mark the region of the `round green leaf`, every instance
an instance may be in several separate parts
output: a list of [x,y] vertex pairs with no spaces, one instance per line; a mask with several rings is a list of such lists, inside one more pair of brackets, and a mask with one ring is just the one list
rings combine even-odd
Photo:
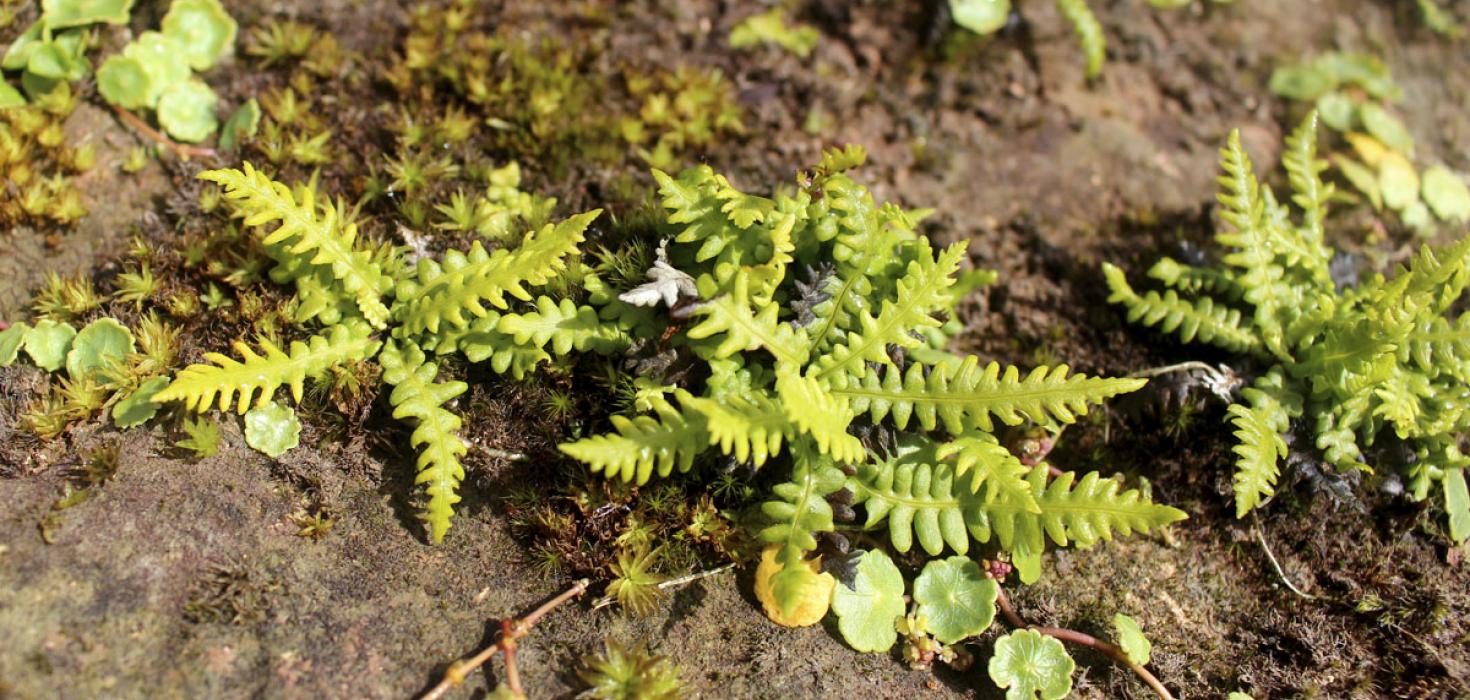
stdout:
[[270,457],[275,458],[298,445],[301,425],[294,410],[275,402],[271,402],[266,405],[253,409],[245,414],[245,434],[247,445]]
[[55,42],[45,42],[40,44],[31,52],[27,63],[26,70],[43,77],[61,80],[67,80],[73,71],[71,58],[63,47]]
[[1399,119],[1376,103],[1369,102],[1363,104],[1359,110],[1359,115],[1366,130],[1384,144],[1405,155],[1413,154],[1414,141],[1407,129]]
[[74,328],[68,324],[55,322],[50,320],[41,320],[26,333],[24,343],[25,350],[37,366],[48,371],[54,371],[60,368],[65,361],[72,340],[77,334]]
[[258,130],[261,112],[257,99],[252,98],[238,108],[226,122],[221,130],[219,141],[219,149],[227,151],[232,150],[244,139],[255,136]]
[[1060,641],[1032,630],[1018,630],[998,639],[988,666],[989,677],[1001,688],[1006,690],[1007,700],[1060,700],[1070,692],[1075,664]]
[[217,100],[215,93],[202,81],[190,80],[167,89],[158,101],[157,108],[159,122],[171,136],[181,141],[197,143],[209,137],[219,127],[214,111]]
[[0,80],[0,109],[4,109],[23,106],[26,104],[26,99],[18,89],[3,80]]
[[1422,202],[1416,199],[1400,212],[1401,219],[1404,225],[1418,232],[1422,235],[1429,235],[1433,233],[1433,218],[1427,206]]
[[1412,165],[1404,158],[1395,154],[1390,154],[1379,164],[1378,181],[1384,203],[1391,209],[1398,211],[1406,208],[1418,201],[1420,185],[1419,178]]
[[149,90],[145,104],[150,107],[156,106],[163,93],[171,87],[182,84],[189,80],[191,72],[182,47],[175,41],[156,31],[150,31],[143,34],[124,48],[123,54],[137,61],[149,78]]
[[983,633],[993,621],[998,588],[995,581],[987,577],[976,562],[964,556],[953,556],[946,559],[929,562],[914,582],[913,597],[918,604],[918,612],[926,622],[926,628],[940,643],[949,644]]
[[864,652],[881,652],[889,650],[897,640],[896,621],[905,614],[903,577],[888,555],[878,550],[871,550],[863,554],[857,565],[852,588],[840,582],[833,589],[831,609],[839,618],[839,630],[845,639],[854,649]]
[[68,374],[74,381],[93,375],[98,371],[123,361],[127,355],[135,350],[134,338],[130,330],[114,319],[104,317],[90,323],[75,336],[65,360]]
[[231,52],[236,36],[237,24],[216,0],[175,0],[162,21],[162,31],[184,48],[188,64],[196,71],[206,71]]
[[43,20],[51,30],[100,23],[119,25],[127,23],[134,0],[42,0]]
[[30,326],[23,322],[17,322],[5,330],[0,332],[0,367],[9,367],[15,360],[25,336],[30,331]]
[[102,96],[111,104],[127,109],[137,109],[148,106],[149,98],[154,93],[150,77],[140,62],[133,58],[120,54],[115,54],[107,58],[97,72],[97,87]]
[[114,423],[118,428],[125,429],[140,425],[153,418],[159,410],[159,405],[152,401],[153,396],[169,384],[169,377],[156,377],[146,381],[124,399],[114,405],[111,413]]
[[1124,651],[1131,662],[1140,665],[1146,665],[1149,661],[1152,647],[1151,643],[1142,632],[1136,620],[1123,613],[1116,613],[1114,619],[1114,626],[1118,640],[1118,644]]
[[1463,179],[1443,166],[1437,165],[1429,168],[1424,172],[1421,185],[1423,199],[1441,220],[1464,222],[1470,219],[1470,190]]
[[1329,127],[1340,132],[1350,131],[1356,123],[1357,106],[1352,100],[1340,92],[1332,91],[1321,96],[1317,101],[1317,109],[1321,121]]
[[1274,71],[1269,82],[1269,89],[1274,93],[1284,98],[1301,101],[1313,101],[1334,88],[1336,82],[1333,76],[1314,64],[1303,64],[1279,68]]
[[23,32],[11,42],[0,62],[0,68],[7,70],[21,70],[27,67],[30,55],[42,42],[42,33],[45,27],[42,22],[38,21],[33,23]]
[[1005,26],[1011,9],[1010,0],[949,0],[951,16],[956,24],[970,31],[983,35],[994,33]]

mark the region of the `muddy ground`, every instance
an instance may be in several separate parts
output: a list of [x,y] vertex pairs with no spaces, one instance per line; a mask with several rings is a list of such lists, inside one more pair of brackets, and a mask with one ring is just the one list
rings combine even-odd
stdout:
[[[760,7],[750,2],[660,2],[486,3],[475,22],[490,28],[585,43],[605,52],[588,69],[614,71],[622,64],[718,66],[735,81],[747,111],[746,132],[693,155],[756,192],[782,182],[832,144],[862,143],[872,155],[860,175],[879,197],[938,210],[924,230],[940,242],[968,239],[974,265],[1000,270],[1000,282],[967,304],[964,347],[985,357],[1024,364],[1064,361],[1085,372],[1114,374],[1202,356],[1157,335],[1129,328],[1103,300],[1098,261],[1114,259],[1139,272],[1153,256],[1208,239],[1216,147],[1237,126],[1262,172],[1275,163],[1283,128],[1298,116],[1265,89],[1271,68],[1304,53],[1336,48],[1376,52],[1387,60],[1407,97],[1399,108],[1424,150],[1463,172],[1470,166],[1470,47],[1429,34],[1408,1],[1245,0],[1163,14],[1140,0],[1094,0],[1111,44],[1103,78],[1089,85],[1069,29],[1048,1],[1023,0],[1024,24],[946,57],[930,3],[814,1],[796,4],[824,35],[812,58],[801,60],[775,49],[734,51],[724,41],[731,25]],[[0,697],[407,697],[427,689],[450,660],[479,648],[494,634],[494,618],[526,610],[567,583],[535,573],[507,524],[505,495],[514,484],[559,478],[571,467],[550,448],[560,435],[500,435],[491,448],[526,451],[532,459],[515,464],[473,451],[457,524],[442,546],[426,545],[412,516],[412,468],[404,431],[365,443],[307,439],[278,463],[246,448],[236,422],[225,420],[225,449],[203,462],[182,459],[166,427],[123,433],[88,425],[47,444],[25,437],[15,426],[40,373],[13,367],[0,375],[0,600]],[[1161,432],[1155,390],[1068,434],[1058,460],[1069,468],[1115,470],[1150,479],[1155,497],[1191,514],[1165,535],[1049,554],[1043,582],[1010,594],[1029,620],[1106,635],[1114,611],[1135,615],[1154,641],[1154,670],[1179,697],[1218,697],[1238,688],[1257,697],[1456,697],[1470,689],[1470,575],[1421,510],[1373,492],[1339,503],[1294,483],[1259,518],[1236,522],[1229,508],[1228,438],[1218,405],[1207,405],[1192,423]],[[679,663],[690,690],[701,697],[999,697],[980,665],[967,673],[910,671],[897,657],[854,654],[829,627],[785,630],[768,623],[753,600],[748,570],[691,584],[643,620],[579,603],[550,616],[522,646],[522,674],[533,697],[569,697],[578,692],[577,660],[609,639],[649,642]],[[67,129],[99,144],[99,166],[82,183],[93,212],[75,231],[0,231],[0,318],[16,319],[44,270],[110,272],[133,231],[156,232],[189,168],[161,163],[128,177],[116,165],[139,140],[98,102],[80,108]],[[409,1],[229,3],[244,30],[276,16],[330,30],[371,67],[388,61],[407,30]],[[632,157],[558,174],[526,161],[527,189],[561,196],[563,213],[594,205],[642,166]],[[87,502],[47,518],[66,481],[88,451],[104,444],[120,448],[118,473]],[[1078,653],[1077,697],[1148,697],[1147,689],[1102,657]],[[1366,244],[1381,222],[1358,210],[1343,217],[1333,243],[1390,258],[1409,239],[1396,233]],[[339,521],[319,543],[298,537],[289,515],[327,492]],[[229,98],[272,78],[242,55],[209,78]],[[535,413],[508,380],[484,379],[493,416]],[[384,140],[368,126],[323,179],[343,179]],[[475,675],[455,697],[482,697],[495,683],[494,673]],[[391,99],[370,79],[347,96],[369,102]],[[1267,544],[1290,580],[1312,599],[1288,592],[1262,545]],[[139,2],[135,22],[158,17],[162,3]],[[827,116],[814,135],[799,128],[814,109]]]

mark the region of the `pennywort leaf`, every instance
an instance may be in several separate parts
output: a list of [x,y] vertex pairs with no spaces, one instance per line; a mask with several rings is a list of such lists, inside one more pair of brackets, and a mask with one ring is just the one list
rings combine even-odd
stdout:
[[849,645],[861,652],[885,652],[897,641],[896,621],[904,615],[904,581],[902,575],[887,554],[879,550],[870,550],[863,554],[857,565],[853,585],[839,584],[832,591],[832,611],[838,618],[839,630]]
[[1070,692],[1075,664],[1059,640],[1032,630],[1018,630],[998,639],[988,666],[989,677],[1001,688],[1006,690],[1006,700],[1060,700]]

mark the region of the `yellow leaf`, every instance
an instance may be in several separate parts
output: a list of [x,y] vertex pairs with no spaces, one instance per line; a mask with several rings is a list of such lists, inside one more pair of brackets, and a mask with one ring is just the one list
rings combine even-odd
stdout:
[[781,608],[772,591],[771,579],[785,567],[777,560],[777,554],[781,549],[781,545],[771,545],[764,550],[755,577],[755,593],[768,617],[777,624],[788,627],[803,627],[818,623],[827,613],[836,581],[830,574],[820,573],[820,558],[804,562],[803,566],[810,569],[812,575],[805,578],[799,601],[788,614],[782,612]]
[[1370,167],[1376,169],[1387,156],[1394,153],[1390,148],[1372,136],[1359,132],[1351,132],[1344,135],[1346,139],[1357,153],[1362,161]]

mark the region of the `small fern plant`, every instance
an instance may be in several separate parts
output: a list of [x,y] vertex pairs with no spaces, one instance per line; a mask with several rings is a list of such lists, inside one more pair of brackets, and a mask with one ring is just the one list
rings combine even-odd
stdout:
[[[829,151],[815,171],[799,175],[797,185],[768,198],[744,193],[706,165],[672,176],[655,170],[665,211],[666,262],[651,271],[652,285],[683,274],[688,284],[668,286],[669,297],[656,301],[634,290],[621,296],[670,306],[640,359],[646,367],[696,367],[654,379],[663,389],[645,395],[645,411],[611,417],[612,431],[563,444],[561,450],[609,477],[640,483],[719,460],[782,473],[762,509],[759,537],[767,546],[765,569],[776,569],[757,586],[773,620],[812,624],[828,610],[816,551],[839,527],[833,503],[861,505],[867,523],[847,523],[846,529],[887,529],[892,549],[906,553],[916,545],[930,556],[968,552],[974,540],[1008,552],[1028,581],[1036,579],[1045,538],[1086,546],[1119,534],[1150,530],[1185,516],[1097,474],[1053,476],[1046,465],[1026,465],[994,436],[999,425],[1064,426],[1104,399],[1140,388],[1144,380],[1073,375],[1065,365],[1023,372],[943,350],[959,324],[940,320],[952,313],[964,287],[956,281],[964,255],[963,243],[937,251],[914,228],[920,215],[876,200],[845,172],[865,160],[861,148]],[[621,318],[631,307],[619,300],[602,308],[604,318]]]
[[312,186],[287,187],[245,163],[242,169],[210,170],[199,177],[222,186],[227,201],[276,264],[269,275],[275,282],[295,286],[293,321],[311,336],[285,346],[262,337],[255,345],[237,341],[234,356],[207,353],[207,363],[186,367],[152,400],[181,402],[194,411],[235,408],[239,413],[268,404],[283,386],[299,403],[305,383],[351,363],[375,359],[382,368],[394,417],[412,424],[411,444],[419,451],[417,483],[423,485],[428,500],[421,514],[433,542],[441,541],[451,522],[467,446],[458,433],[462,421],[445,406],[468,388],[463,382],[440,380],[437,358],[454,352],[520,378],[553,356],[579,350],[613,351],[627,345],[627,330],[616,321],[603,323],[590,308],[535,291],[560,277],[576,259],[585,231],[601,210],[589,211],[527,233],[517,246],[488,250],[476,241],[468,251],[449,250],[440,261],[422,259],[410,266],[399,248],[362,242],[342,203],[320,198]]
[[1288,137],[1283,163],[1300,217],[1294,222],[1288,204],[1278,201],[1270,187],[1258,182],[1236,131],[1221,150],[1221,218],[1227,223],[1214,236],[1225,254],[1219,267],[1195,267],[1162,257],[1147,273],[1167,289],[1137,294],[1116,265],[1103,265],[1112,301],[1127,308],[1129,320],[1176,334],[1185,342],[1206,342],[1251,359],[1266,368],[1227,410],[1238,440],[1234,490],[1237,517],[1242,517],[1274,495],[1294,420],[1312,425],[1323,460],[1339,469],[1371,470],[1365,449],[1393,440],[1411,447],[1414,456],[1403,469],[1413,497],[1422,501],[1438,488],[1449,517],[1449,534],[1458,543],[1470,535],[1470,504],[1463,473],[1470,460],[1460,452],[1459,442],[1470,422],[1470,313],[1447,319],[1470,278],[1470,238],[1437,252],[1427,246],[1391,279],[1380,274],[1357,286],[1339,290],[1329,269],[1333,251],[1324,243],[1324,226],[1334,188],[1319,177],[1327,165],[1316,156],[1317,120],[1313,113]]

